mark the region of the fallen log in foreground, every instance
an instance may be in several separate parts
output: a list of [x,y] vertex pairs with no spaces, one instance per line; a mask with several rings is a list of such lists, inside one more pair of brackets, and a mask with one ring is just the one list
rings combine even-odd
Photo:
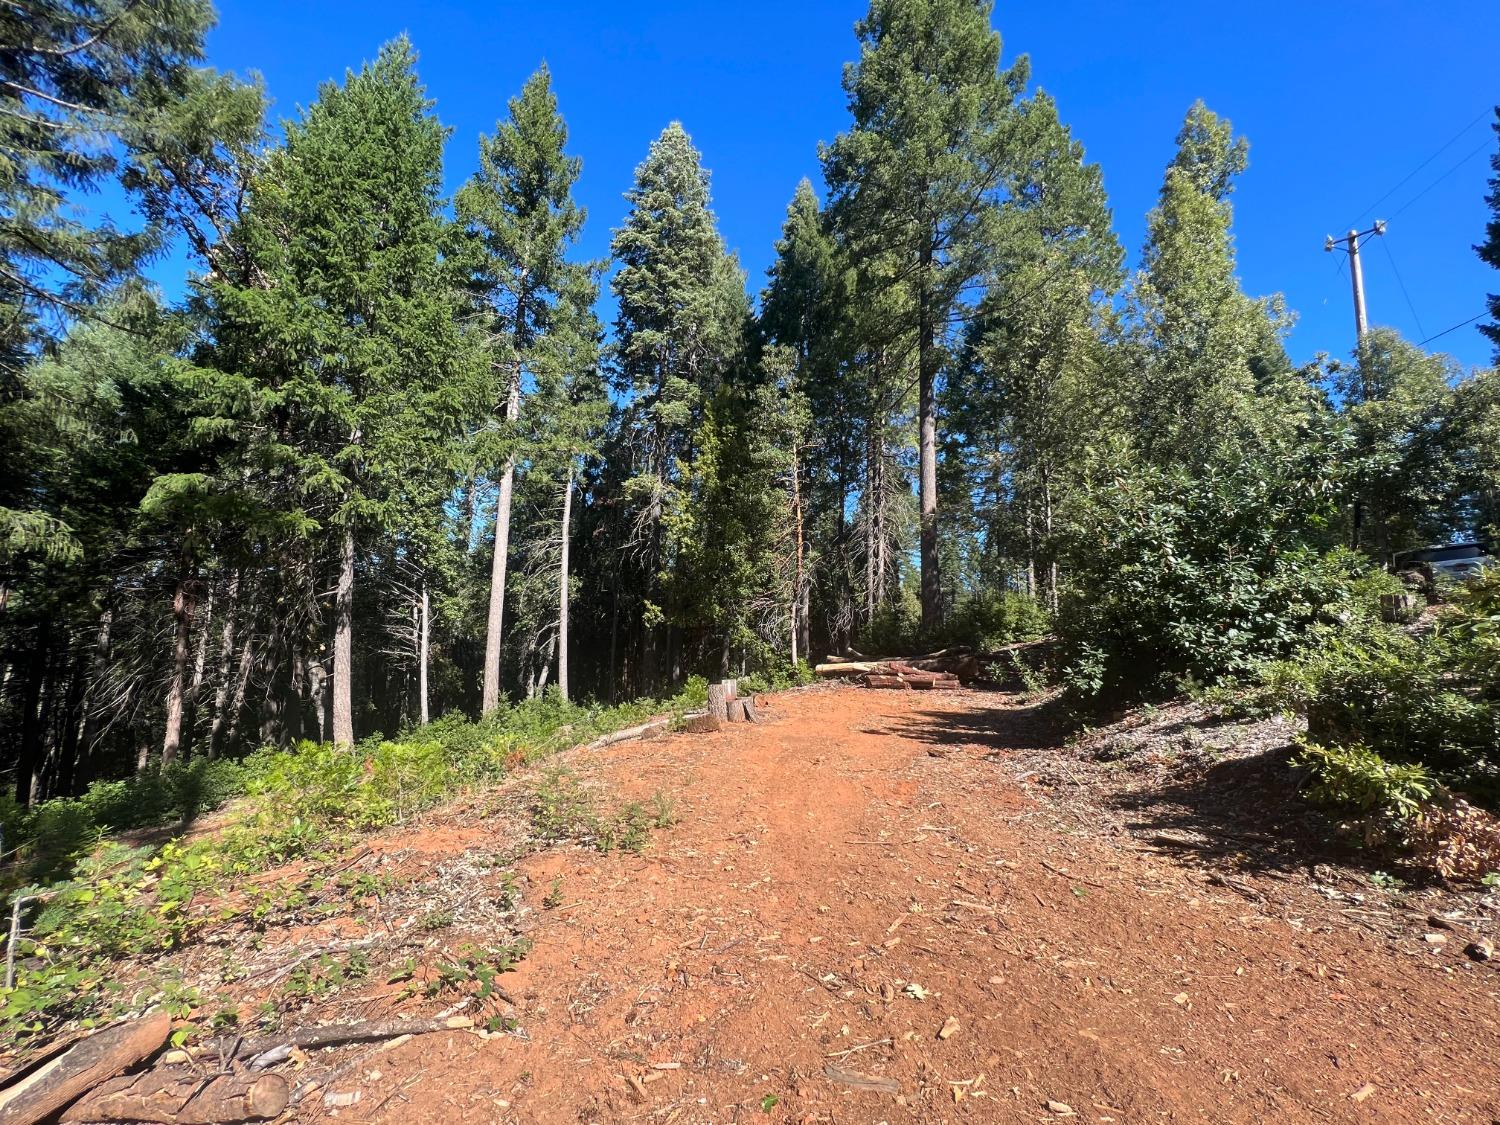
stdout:
[[94,1087],[150,1057],[164,1046],[170,1032],[170,1018],[166,1012],[157,1012],[143,1018],[115,1025],[80,1041],[39,1068],[0,1092],[0,1125],[31,1125],[49,1118]]
[[61,1119],[64,1125],[89,1122],[151,1122],[163,1125],[225,1125],[238,1122],[271,1120],[287,1108],[291,1093],[286,1079],[276,1074],[241,1075],[223,1074],[208,1076],[190,1070],[164,1068],[112,1079],[91,1091],[65,1111]]

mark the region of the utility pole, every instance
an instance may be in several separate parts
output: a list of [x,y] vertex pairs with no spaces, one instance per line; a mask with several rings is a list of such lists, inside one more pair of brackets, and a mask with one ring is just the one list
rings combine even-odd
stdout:
[[1328,235],[1325,244],[1325,253],[1340,249],[1349,255],[1356,330],[1356,343],[1361,342],[1367,330],[1366,309],[1360,253],[1360,240],[1367,237],[1384,235],[1388,223],[1377,219],[1372,227],[1364,231],[1350,230],[1343,239],[1344,245],[1340,246],[1334,236]]

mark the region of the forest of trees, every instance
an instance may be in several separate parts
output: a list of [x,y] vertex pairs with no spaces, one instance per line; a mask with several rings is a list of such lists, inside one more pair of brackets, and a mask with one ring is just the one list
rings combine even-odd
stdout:
[[[708,172],[682,123],[669,122],[643,155],[620,216],[586,216],[572,196],[580,167],[547,69],[528,78],[478,145],[475,174],[445,199],[444,162],[473,156],[441,123],[409,42],[397,38],[278,128],[265,122],[263,89],[202,66],[208,0],[29,0],[0,14],[0,754],[21,803],[79,791],[89,780],[307,739],[347,744],[454,712],[475,716],[546,691],[605,702],[672,692],[692,673],[773,672],[851,645],[990,644],[1054,624],[1067,642],[1071,682],[1086,692],[1225,673],[1278,652],[1341,575],[1415,545],[1493,532],[1500,521],[1500,374],[1462,369],[1382,328],[1370,331],[1352,358],[1294,366],[1282,344],[1293,318],[1278,297],[1245,294],[1236,273],[1232,201],[1250,146],[1202,102],[1187,109],[1135,269],[1116,236],[1102,178],[1020,56],[1004,64],[988,0],[873,0],[844,77],[849,122],[818,154],[824,187],[794,186],[769,277],[752,283],[717,231]],[[117,181],[141,219],[133,231],[80,217],[77,196]],[[141,272],[171,245],[194,255],[185,298],[168,302]],[[1482,258],[1500,268],[1500,156],[1495,157],[1490,229],[1472,232]],[[585,222],[615,223],[610,261],[586,261],[576,248]],[[1488,331],[1500,350],[1500,297],[1491,297]],[[595,314],[605,285],[618,312],[610,325]]]

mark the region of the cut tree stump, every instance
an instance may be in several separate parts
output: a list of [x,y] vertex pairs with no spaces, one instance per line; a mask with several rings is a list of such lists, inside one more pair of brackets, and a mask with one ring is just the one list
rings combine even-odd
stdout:
[[732,698],[726,703],[728,721],[732,723],[746,721],[746,699]]
[[68,1108],[60,1120],[65,1124],[88,1122],[154,1122],[163,1125],[225,1125],[236,1122],[269,1120],[280,1115],[287,1107],[291,1093],[285,1078],[277,1074],[240,1075],[222,1074],[208,1077],[181,1068],[151,1070],[141,1074],[115,1078],[98,1087]]
[[148,1058],[165,1044],[170,1032],[170,1018],[166,1012],[156,1012],[140,1019],[115,1025],[79,1042],[18,1082],[0,1092],[0,1125],[31,1125],[46,1119],[95,1086]]
[[686,718],[684,724],[684,730],[691,733],[710,733],[719,731],[723,726],[726,720],[712,714],[706,714],[691,715]]
[[758,723],[762,721],[754,700],[753,697],[746,697],[737,701],[740,703],[745,721],[752,723]]
[[723,722],[730,721],[727,706],[728,701],[733,697],[733,687],[729,682],[710,683],[708,687],[708,699],[707,703],[709,715]]

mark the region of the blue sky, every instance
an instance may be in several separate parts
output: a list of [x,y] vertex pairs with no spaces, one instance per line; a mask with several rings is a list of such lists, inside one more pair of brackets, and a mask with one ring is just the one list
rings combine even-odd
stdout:
[[[1006,58],[1030,54],[1035,83],[1051,92],[1091,159],[1101,163],[1119,231],[1132,263],[1182,116],[1199,96],[1251,139],[1251,165],[1235,197],[1240,273],[1250,293],[1283,292],[1300,319],[1290,343],[1294,358],[1346,353],[1354,344],[1348,275],[1322,247],[1324,236],[1379,217],[1391,221],[1385,244],[1367,248],[1365,270],[1371,319],[1419,341],[1483,311],[1485,292],[1500,291],[1500,275],[1479,263],[1470,246],[1482,236],[1487,156],[1496,150],[1488,112],[1500,99],[1500,15],[1493,0],[1447,0],[1436,4],[1331,0],[1228,5],[1158,0],[996,5]],[[209,40],[211,64],[236,71],[259,70],[282,118],[314,98],[319,83],[372,56],[382,42],[405,30],[420,53],[420,70],[443,121],[453,129],[446,162],[450,190],[471,174],[478,133],[488,132],[529,73],[545,58],[584,168],[577,195],[590,212],[582,253],[602,257],[625,211],[622,196],[649,143],[672,118],[682,120],[710,167],[720,226],[759,290],[788,201],[801,176],[818,180],[817,146],[847,124],[840,68],[856,54],[852,25],[865,9],[860,0],[717,4],[568,2],[220,0],[220,24]],[[1433,342],[1469,365],[1489,362],[1489,345],[1471,325]],[[173,290],[183,267],[166,261],[156,275]]]

